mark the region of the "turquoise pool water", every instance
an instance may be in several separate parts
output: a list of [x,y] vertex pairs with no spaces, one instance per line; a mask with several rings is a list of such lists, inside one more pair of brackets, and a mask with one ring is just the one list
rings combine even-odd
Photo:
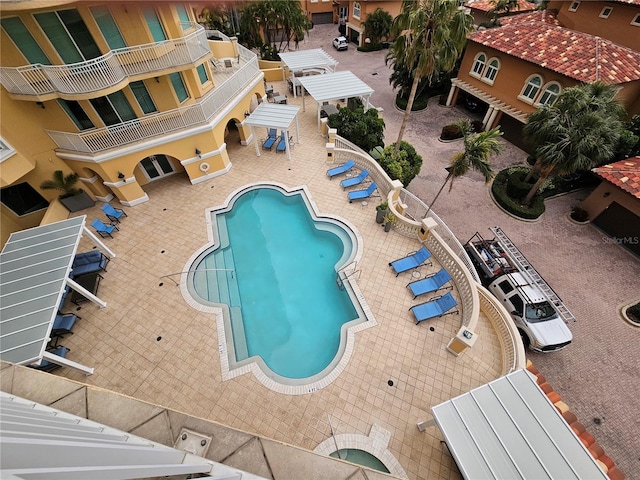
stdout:
[[326,220],[314,220],[301,193],[288,195],[275,188],[258,188],[246,191],[233,200],[228,208],[212,212],[212,226],[217,232],[219,244],[196,262],[196,270],[192,277],[194,292],[206,301],[227,304],[229,308],[235,363],[259,355],[270,370],[280,376],[293,379],[303,379],[318,374],[332,362],[338,353],[341,341],[341,327],[359,316],[348,293],[336,284],[336,270],[351,261],[354,245],[351,237],[340,224]]
[[365,451],[357,449],[340,449],[339,452],[332,452],[329,456],[336,458],[340,458],[347,461],[383,472],[390,473],[386,466],[375,456]]

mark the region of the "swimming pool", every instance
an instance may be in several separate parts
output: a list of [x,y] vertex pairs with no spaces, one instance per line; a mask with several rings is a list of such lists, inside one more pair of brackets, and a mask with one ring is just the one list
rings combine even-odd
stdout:
[[268,378],[290,385],[307,384],[322,378],[339,363],[344,353],[347,329],[368,320],[350,280],[344,272],[338,279],[338,271],[351,265],[351,273],[359,257],[359,237],[350,226],[335,217],[319,216],[304,187],[290,191],[281,186],[262,184],[241,189],[232,195],[225,206],[209,210],[213,244],[200,253],[190,266],[187,286],[194,297],[203,303],[223,306],[227,354],[230,369],[255,362]]

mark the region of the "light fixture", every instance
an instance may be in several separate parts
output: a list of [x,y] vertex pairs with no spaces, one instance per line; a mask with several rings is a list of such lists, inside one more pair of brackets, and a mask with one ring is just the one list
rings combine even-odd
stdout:
[[606,198],[606,197],[610,196],[610,192],[605,192],[603,196]]
[[244,115],[245,117],[246,118],[250,116],[251,115],[249,111],[245,111]]
[[124,184],[126,181],[124,173],[120,171],[118,171],[118,179],[122,180]]
[[45,109],[45,106],[43,102],[37,102],[35,103],[43,109]]
[[197,147],[195,150],[195,154],[200,158],[202,158],[201,152],[202,153]]

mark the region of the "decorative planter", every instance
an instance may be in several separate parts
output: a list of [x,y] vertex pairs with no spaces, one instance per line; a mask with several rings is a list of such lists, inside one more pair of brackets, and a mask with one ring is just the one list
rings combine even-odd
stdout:
[[389,232],[391,229],[393,225],[393,223],[391,222],[386,222],[384,225],[384,230],[385,232]]
[[376,223],[381,224],[383,223],[384,219],[388,212],[388,210],[376,210]]
[[59,199],[62,204],[71,212],[75,212],[90,208],[94,206],[95,202],[86,192],[82,191],[80,194],[69,197]]

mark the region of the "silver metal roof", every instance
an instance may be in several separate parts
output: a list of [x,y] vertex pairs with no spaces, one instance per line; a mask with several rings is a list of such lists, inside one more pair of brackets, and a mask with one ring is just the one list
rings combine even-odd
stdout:
[[323,102],[346,98],[363,96],[368,98],[375,91],[350,71],[340,71],[321,75],[317,75],[302,77],[297,77],[297,79],[315,100],[320,104]]
[[0,359],[18,364],[30,364],[41,359],[49,338],[51,326],[56,315],[80,239],[86,216],[79,216],[62,221],[25,230],[11,234],[0,255]]
[[299,111],[299,106],[281,104],[267,103],[262,103],[242,122],[251,127],[256,127],[277,128],[283,130],[288,130],[295,119]]
[[279,53],[280,58],[284,66],[288,67],[293,72],[301,71],[314,68],[326,68],[333,72],[338,63],[335,59],[322,49],[311,49],[292,52],[285,52]]
[[526,370],[521,369],[432,408],[432,413],[463,476],[467,479],[591,479],[607,479],[606,475],[598,466],[594,459],[537,384],[534,377]]

